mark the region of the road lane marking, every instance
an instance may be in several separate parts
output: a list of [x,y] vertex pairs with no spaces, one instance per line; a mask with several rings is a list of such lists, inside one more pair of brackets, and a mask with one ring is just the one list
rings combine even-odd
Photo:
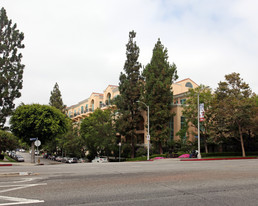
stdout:
[[0,203],[0,206],[16,205],[23,204],[41,203],[45,202],[43,201],[45,200],[38,200],[32,199],[20,198],[5,196],[0,196],[0,200],[10,201],[10,203]]
[[[13,181],[11,185],[9,182],[9,185],[0,185],[0,189],[4,188],[8,188],[6,189],[0,190],[0,193],[3,193],[11,191],[18,190],[31,187],[38,186],[47,185],[47,183],[30,184],[26,184],[25,182],[29,182],[35,180],[37,180],[33,178],[24,178],[23,180],[17,181]],[[40,203],[44,202],[44,200],[40,200],[23,198],[14,197],[4,196],[0,196],[0,200],[5,201],[10,201],[6,203],[0,203],[0,206],[16,205],[25,204]],[[18,183],[24,183],[22,184],[16,184]]]

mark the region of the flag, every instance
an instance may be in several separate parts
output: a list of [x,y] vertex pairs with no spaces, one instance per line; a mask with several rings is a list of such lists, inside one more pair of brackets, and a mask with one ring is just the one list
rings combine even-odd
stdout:
[[204,112],[205,114],[204,107],[204,103],[201,103],[200,106],[200,111],[199,109],[200,113],[200,122],[204,121],[205,120],[204,117]]

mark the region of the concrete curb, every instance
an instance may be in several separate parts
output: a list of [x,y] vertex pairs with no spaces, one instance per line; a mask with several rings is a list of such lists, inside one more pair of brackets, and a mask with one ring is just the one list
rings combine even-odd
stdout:
[[37,165],[33,163],[29,163],[15,162],[11,163],[9,162],[3,163],[5,162],[1,162],[0,165],[1,166],[26,166]]
[[250,159],[258,159],[257,157],[240,157],[238,158],[214,158],[200,159],[180,159],[180,161],[208,161],[223,160],[235,160]]
[[10,163],[6,164],[0,164],[0,166],[12,166],[12,164],[8,164]]

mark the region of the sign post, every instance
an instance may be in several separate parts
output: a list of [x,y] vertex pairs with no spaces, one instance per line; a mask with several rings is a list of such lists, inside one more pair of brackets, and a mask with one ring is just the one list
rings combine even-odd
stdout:
[[199,92],[197,98],[198,112],[198,153],[197,158],[200,159],[201,159],[200,144],[200,112],[199,97]]
[[118,146],[119,144],[119,161],[120,163],[121,150],[121,142],[119,142]]
[[40,164],[39,152],[38,148],[41,144],[41,143],[40,139],[39,141],[38,138],[36,138],[37,140],[34,142],[35,146],[37,146],[37,152],[38,160],[38,164]]

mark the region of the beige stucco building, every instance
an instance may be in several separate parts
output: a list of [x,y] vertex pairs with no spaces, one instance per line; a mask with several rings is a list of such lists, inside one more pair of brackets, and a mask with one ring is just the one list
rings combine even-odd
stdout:
[[[105,89],[103,93],[93,93],[86,99],[82,101],[75,105],[68,107],[66,113],[68,117],[72,119],[72,121],[78,123],[87,116],[91,113],[98,108],[105,109],[112,105],[111,104],[110,101],[119,94],[118,86],[112,85],[108,85],[106,89]],[[184,118],[182,114],[183,106],[185,102],[187,97],[187,93],[190,88],[195,88],[199,86],[189,78],[186,79],[182,80],[172,84],[172,88],[174,97],[174,102],[173,106],[172,111],[175,115],[169,123],[171,128],[170,138],[175,140],[179,138],[176,134],[181,128],[183,121],[184,123]],[[139,127],[137,131],[137,144],[147,144],[147,129],[143,126],[147,124],[147,111],[142,111],[143,120]],[[194,137],[190,135],[190,139],[193,139]]]

